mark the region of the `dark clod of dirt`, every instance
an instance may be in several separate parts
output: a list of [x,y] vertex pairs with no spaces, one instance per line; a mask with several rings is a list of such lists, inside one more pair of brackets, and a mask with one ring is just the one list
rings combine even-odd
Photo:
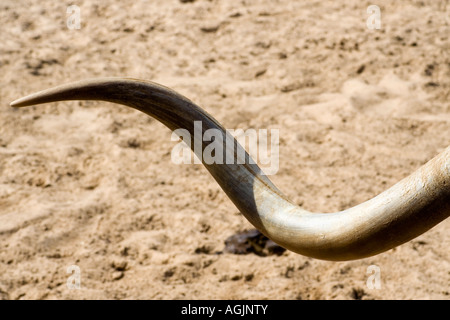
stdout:
[[206,246],[203,246],[196,248],[194,252],[197,254],[208,254],[212,252],[210,251],[212,251],[210,247]]
[[356,72],[358,73],[356,74],[361,74],[365,69],[365,65],[364,64],[360,66]]
[[359,288],[353,288],[351,294],[350,294],[353,299],[356,300],[361,300],[366,294],[363,289]]
[[425,69],[424,72],[425,75],[428,76],[432,76],[433,73],[435,69],[435,65],[433,64],[428,64]]
[[255,229],[253,229],[240,232],[235,234],[229,237],[225,240],[225,247],[224,252],[228,253],[239,254],[248,254],[253,253],[259,256],[280,255],[286,250],[265,236],[259,231]]

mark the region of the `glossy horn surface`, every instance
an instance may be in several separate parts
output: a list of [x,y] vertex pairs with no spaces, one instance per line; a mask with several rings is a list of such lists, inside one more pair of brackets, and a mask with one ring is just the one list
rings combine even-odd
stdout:
[[[293,204],[278,190],[257,165],[249,162],[250,157],[234,138],[211,116],[188,99],[168,88],[151,82],[133,79],[119,78],[101,78],[70,83],[36,93],[12,102],[11,106],[19,107],[65,100],[101,100],[126,105],[141,111],[160,121],[172,130],[187,129],[191,135],[191,146],[194,151],[203,150],[209,143],[195,138],[195,121],[201,121],[202,134],[209,129],[219,130],[223,135],[223,154],[237,159],[241,153],[245,155],[245,161],[232,161],[232,163],[203,163],[227,195],[246,218],[258,229],[268,237],[283,247],[300,254],[320,259],[331,260],[348,260],[364,258],[381,253],[408,241],[427,231],[450,215],[450,146],[416,171],[376,197],[354,207],[336,213],[312,213]],[[194,150],[195,145],[202,147]],[[202,155],[197,154],[201,160]]]

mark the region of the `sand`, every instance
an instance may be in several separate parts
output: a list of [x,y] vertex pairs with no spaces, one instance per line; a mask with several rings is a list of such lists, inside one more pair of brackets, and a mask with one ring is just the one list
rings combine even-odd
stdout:
[[[73,3],[80,8],[81,29],[67,28],[67,4],[53,1],[23,1],[3,0],[0,5],[0,264],[0,299],[450,299],[450,222],[449,218],[414,240],[382,254],[362,260],[338,262],[316,260],[287,251],[280,256],[237,255],[223,252],[225,238],[253,226],[241,215],[201,164],[178,165],[171,162],[171,132],[166,127],[138,111],[104,102],[60,102],[20,109],[9,108],[10,102],[25,95],[63,83],[90,78],[110,76],[131,77],[155,81],[176,90],[197,103],[229,129],[279,129],[280,170],[269,178],[294,202],[311,211],[332,213],[368,200],[407,176],[449,145],[450,139],[450,6],[448,1],[376,1],[381,10],[381,30],[366,27],[368,2],[352,1],[205,1],[116,1],[110,4],[102,1],[78,0]],[[80,289],[69,288],[73,274],[66,272],[74,264],[80,272]],[[373,270],[379,270],[379,289],[368,286]]]

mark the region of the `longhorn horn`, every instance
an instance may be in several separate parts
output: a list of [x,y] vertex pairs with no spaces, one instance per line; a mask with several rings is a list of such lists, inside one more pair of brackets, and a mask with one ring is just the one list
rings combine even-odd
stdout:
[[[354,207],[336,213],[313,213],[305,210],[290,202],[273,184],[256,164],[251,164],[249,155],[244,151],[246,161],[243,165],[235,161],[231,164],[203,163],[228,196],[244,216],[258,229],[268,237],[283,247],[300,254],[320,259],[337,261],[359,259],[375,255],[400,245],[420,235],[450,216],[450,146],[416,171],[376,197]],[[172,130],[182,128],[191,132],[192,148],[197,143],[202,143],[202,150],[206,146],[205,142],[195,141],[194,121],[202,121],[202,133],[209,129],[217,129],[228,139],[230,138],[225,129],[211,116],[188,99],[170,89],[155,83],[135,79],[117,78],[101,78],[70,83],[36,93],[12,102],[10,106],[19,107],[65,100],[101,100],[126,105],[141,111],[155,118]],[[235,157],[244,148],[232,137],[232,148],[224,143],[224,150]]]

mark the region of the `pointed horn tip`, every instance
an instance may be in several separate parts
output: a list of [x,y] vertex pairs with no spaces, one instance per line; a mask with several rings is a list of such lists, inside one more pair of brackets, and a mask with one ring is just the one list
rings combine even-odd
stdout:
[[33,103],[29,103],[31,102],[26,100],[28,99],[24,98],[20,98],[20,99],[15,100],[10,103],[10,107],[15,107],[15,108],[19,107],[23,107],[33,105]]

